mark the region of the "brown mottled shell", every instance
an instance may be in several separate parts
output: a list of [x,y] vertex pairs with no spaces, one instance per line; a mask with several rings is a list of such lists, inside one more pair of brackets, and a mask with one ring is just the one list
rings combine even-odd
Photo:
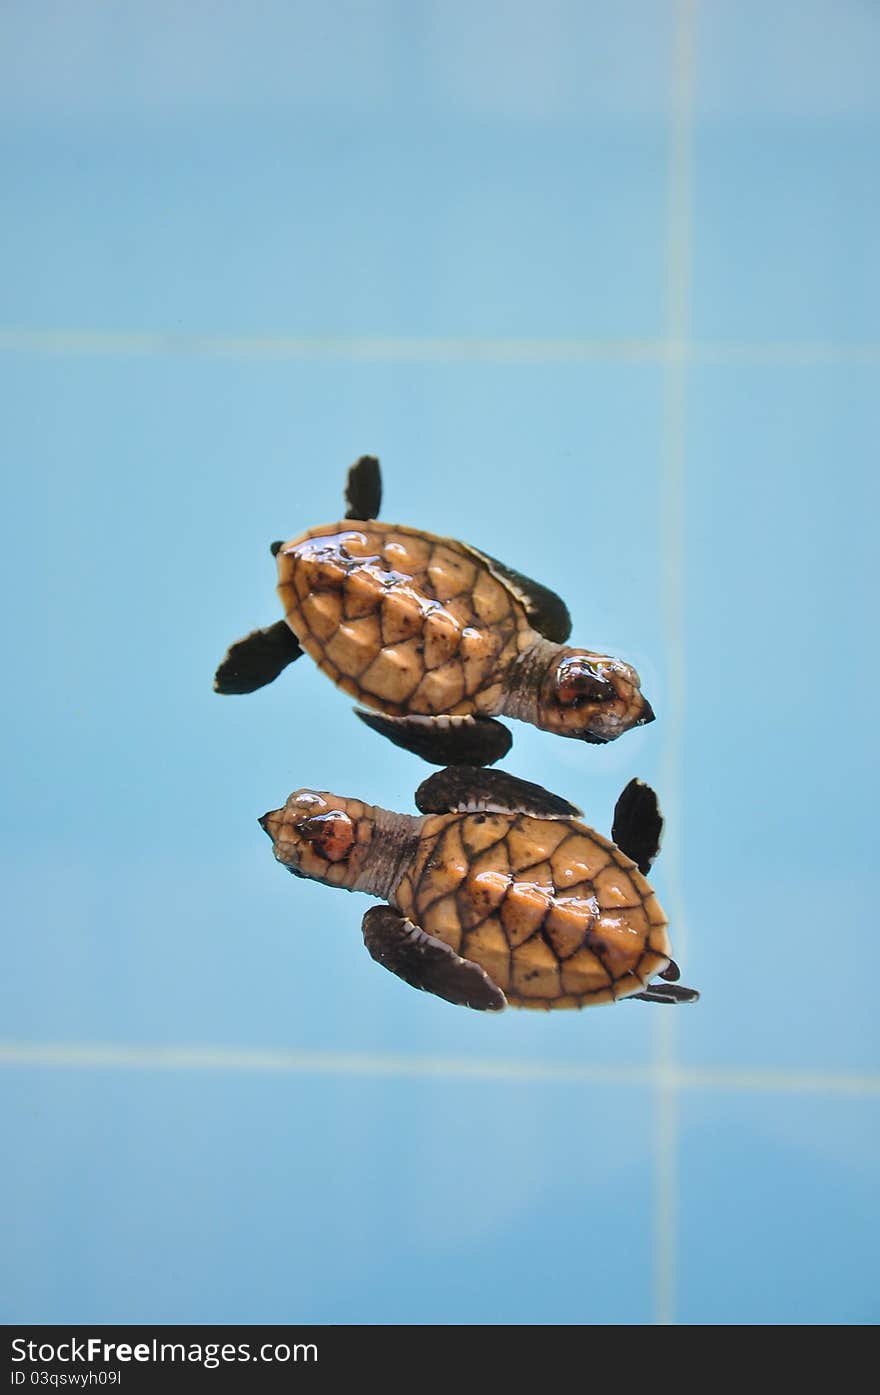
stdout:
[[548,820],[513,814],[459,813],[425,818],[417,853],[394,893],[393,904],[412,921],[485,969],[513,1006],[541,1008],[579,1008],[620,999],[642,990],[652,976],[666,968],[671,954],[666,918],[654,893],[633,862],[613,844],[573,818]]
[[359,522],[317,528],[284,545],[277,555],[279,578],[278,589],[289,625],[303,647],[336,684],[361,701],[390,715],[489,714],[501,710],[504,674],[512,661],[537,638],[519,601],[479,558],[459,543],[400,525]]

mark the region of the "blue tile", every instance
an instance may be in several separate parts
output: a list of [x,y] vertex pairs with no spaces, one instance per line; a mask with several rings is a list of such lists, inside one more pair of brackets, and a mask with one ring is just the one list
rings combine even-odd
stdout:
[[690,924],[689,967],[706,992],[698,1010],[686,1020],[688,1060],[874,1071],[880,1061],[880,1039],[869,981],[874,953],[874,791],[880,764],[874,707],[880,672],[870,618],[875,552],[869,523],[880,503],[872,447],[880,424],[873,370],[855,366],[755,367],[695,369],[691,382],[692,424],[688,448],[686,538],[687,696],[683,801],[683,872]]
[[14,1258],[15,1282],[0,1300],[3,1321],[107,1322],[644,1323],[650,1320],[650,1110],[642,1093],[472,1082],[416,1082],[166,1074],[6,1071],[3,1111],[15,1147],[4,1152],[1,1189],[9,1205],[2,1223],[3,1253]]
[[696,84],[693,334],[702,339],[876,341],[880,335],[880,280],[875,253],[880,231],[875,153],[880,132],[880,94],[876,80],[876,57],[880,40],[880,14],[875,7],[824,0],[766,5],[754,0],[711,0],[699,8]]
[[880,28],[874,7],[855,0],[778,0],[770,9],[758,0],[701,0],[696,7],[698,47],[695,56],[698,84],[698,113],[705,119],[747,126],[760,117],[795,123],[807,117],[832,121],[840,116],[880,113],[874,61]]
[[678,1321],[694,1324],[875,1324],[880,1314],[874,1277],[880,1228],[876,1191],[877,1168],[880,1158],[880,1099],[777,1095],[753,1096],[700,1093],[683,1100],[680,1156]]
[[399,105],[418,112],[436,109],[475,117],[486,112],[532,120],[601,112],[625,119],[633,113],[655,115],[665,110],[668,92],[662,60],[669,55],[672,6],[664,2],[646,10],[641,0],[622,0],[613,9],[566,0],[553,0],[539,14],[524,0],[415,0],[403,8],[393,0],[340,0],[320,16],[307,0],[266,0],[247,13],[233,0],[180,9],[170,0],[136,0],[115,15],[97,0],[81,0],[75,15],[59,0],[38,0],[11,10],[3,19],[16,51],[5,49],[0,62],[2,108],[61,120],[79,114],[158,116],[169,113],[348,111],[363,114]]
[[393,5],[336,7],[329,17],[310,6],[269,6],[262,27],[233,6],[220,17],[170,11],[164,28],[151,5],[134,6],[119,34],[98,8],[84,39],[80,11],[66,46],[64,9],[53,12],[57,46],[49,48],[50,67],[59,68],[57,91],[49,82],[30,16],[20,14],[13,107],[3,159],[9,201],[5,223],[6,257],[18,270],[6,298],[5,319],[12,324],[342,334],[656,336],[662,321],[662,236],[665,193],[665,83],[656,66],[657,47],[665,47],[666,7],[649,16],[631,4],[604,18],[569,2],[538,26],[528,5],[444,6],[414,6],[406,18]]
[[212,121],[203,131],[107,132],[105,127],[15,137],[15,150],[3,161],[11,200],[5,235],[7,255],[18,271],[8,290],[5,321],[26,329],[49,326],[321,335],[492,335],[632,338],[657,335],[661,325],[660,241],[643,233],[661,226],[664,194],[662,133],[654,129],[584,139],[572,130],[455,130],[434,122],[426,131],[396,118],[366,120],[349,133],[335,120],[284,135],[249,124]]

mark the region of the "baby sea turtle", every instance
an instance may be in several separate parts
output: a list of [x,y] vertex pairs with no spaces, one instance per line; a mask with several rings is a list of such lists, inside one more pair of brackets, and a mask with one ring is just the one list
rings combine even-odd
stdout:
[[609,656],[565,646],[572,626],[566,604],[551,591],[469,545],[404,526],[374,522],[382,499],[379,460],[365,455],[348,472],[346,520],[314,528],[289,542],[272,544],[278,567],[278,591],[287,618],[232,645],[217,671],[214,690],[226,694],[251,692],[270,682],[305,650],[337,685],[376,712],[355,711],[361,719],[395,743],[435,764],[489,765],[510,750],[511,734],[493,715],[506,714],[559,734],[601,744],[654,719],[634,668]]
[[[579,809],[540,787],[500,771],[458,766],[435,773],[418,788],[415,803],[425,817],[394,813],[353,799],[305,789],[292,793],[284,806],[258,820],[273,842],[275,857],[295,875],[384,898],[387,904],[369,909],[363,919],[363,938],[372,957],[410,984],[459,1005],[494,1011],[505,1007],[580,1008],[631,997],[659,1003],[693,1002],[699,994],[678,984],[664,914],[645,876],[659,847],[662,820],[654,791],[633,779],[616,803],[611,842],[577,820]],[[655,973],[665,982],[650,983]]]

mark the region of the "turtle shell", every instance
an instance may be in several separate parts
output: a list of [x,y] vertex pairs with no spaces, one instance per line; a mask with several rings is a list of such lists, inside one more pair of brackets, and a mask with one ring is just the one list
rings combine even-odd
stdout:
[[653,891],[634,863],[613,844],[574,818],[540,819],[524,815],[480,812],[426,817],[417,853],[390,899],[408,919],[484,968],[514,1007],[579,1008],[613,1001],[643,991],[651,977],[666,968],[671,956],[666,917]]
[[372,521],[336,524],[314,529],[283,545],[277,554],[278,590],[288,623],[302,646],[337,685],[364,703],[390,715],[489,714],[502,710],[505,673],[515,658],[538,639],[521,602],[480,556],[457,542],[403,526]]

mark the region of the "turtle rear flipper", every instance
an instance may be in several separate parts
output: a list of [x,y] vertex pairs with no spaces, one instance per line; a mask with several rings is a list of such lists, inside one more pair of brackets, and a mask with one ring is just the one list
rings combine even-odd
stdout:
[[347,510],[344,517],[348,520],[369,520],[378,517],[381,505],[382,488],[379,459],[369,456],[362,456],[350,469],[348,473],[345,495]]
[[505,995],[478,964],[461,957],[446,943],[430,935],[387,905],[371,907],[364,917],[362,927],[366,947],[373,959],[412,986],[433,994],[451,1003],[478,1010],[499,1011],[507,1005]]
[[456,766],[433,774],[419,786],[415,796],[416,807],[424,813],[482,812],[519,813],[541,818],[577,817],[583,812],[574,805],[534,783],[520,779],[506,772],[465,766]]
[[699,991],[673,983],[653,984],[645,991],[630,995],[626,1000],[635,999],[664,1004],[670,1004],[693,1003],[699,1000]]
[[473,555],[481,559],[493,574],[522,604],[530,624],[540,634],[549,640],[559,644],[565,644],[571,634],[571,618],[566,604],[555,592],[476,548],[468,545],[461,544]]
[[392,717],[355,708],[356,714],[363,722],[398,746],[433,764],[444,766],[455,765],[482,766],[492,764],[507,754],[512,743],[511,733],[503,724],[487,717],[459,716],[430,716],[418,715]]
[[231,646],[217,669],[214,680],[214,691],[226,695],[250,693],[273,681],[288,665],[300,657],[303,651],[288,624],[283,620],[265,628],[254,631]]
[[615,807],[612,829],[612,840],[620,850],[634,862],[643,875],[647,874],[659,850],[663,825],[657,795],[651,787],[637,779],[632,779],[622,792]]

